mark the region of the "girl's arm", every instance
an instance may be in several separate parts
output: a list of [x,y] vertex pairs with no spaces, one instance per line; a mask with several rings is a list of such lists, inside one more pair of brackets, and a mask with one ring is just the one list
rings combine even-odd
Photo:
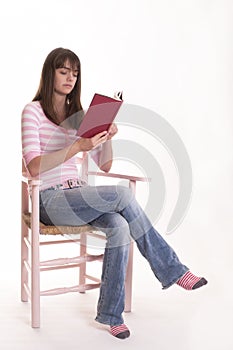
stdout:
[[112,144],[111,140],[112,138],[118,131],[116,124],[112,124],[109,129],[108,131],[108,135],[107,140],[102,146],[102,150],[99,158],[99,162],[98,165],[101,170],[105,172],[109,172],[111,168],[112,164],[113,153],[112,148]]
[[63,163],[75,155],[79,152],[84,152],[89,151],[93,149],[99,145],[104,143],[107,141],[108,135],[106,131],[105,131],[98,134],[91,138],[81,138],[75,141],[73,144],[58,151],[52,152],[41,156],[37,156],[28,163],[27,168],[31,176],[34,177],[38,176],[41,173],[49,170]]

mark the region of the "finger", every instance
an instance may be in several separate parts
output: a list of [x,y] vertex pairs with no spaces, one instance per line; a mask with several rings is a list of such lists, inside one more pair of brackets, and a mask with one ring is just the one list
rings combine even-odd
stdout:
[[107,134],[99,138],[97,142],[100,144],[106,142],[108,139],[109,134],[107,132]]
[[116,125],[117,124],[113,124],[111,129],[111,133],[117,133],[118,129]]
[[92,143],[94,144],[94,148],[95,148],[100,145],[104,143],[108,140],[108,135],[104,135],[106,136],[103,136],[100,138],[94,141],[96,142]]
[[111,124],[108,131],[111,132],[113,132],[115,130],[116,126],[114,123],[112,124]]
[[107,135],[107,131],[102,131],[104,132],[101,132],[97,134],[95,136],[94,135],[92,139],[95,140],[97,140]]
[[102,132],[98,134],[93,137],[92,140],[94,143],[100,143],[105,142],[105,139],[106,141],[109,134],[108,132],[103,132],[102,134]]

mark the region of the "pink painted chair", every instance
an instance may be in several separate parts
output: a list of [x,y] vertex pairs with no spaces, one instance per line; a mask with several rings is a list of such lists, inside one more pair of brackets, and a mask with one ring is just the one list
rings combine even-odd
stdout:
[[[87,263],[94,261],[102,261],[103,254],[96,255],[88,254],[88,247],[87,240],[89,236],[99,239],[105,239],[105,236],[89,225],[79,226],[75,227],[71,226],[49,226],[42,224],[39,220],[39,190],[40,180],[27,176],[26,170],[23,166],[22,189],[22,215],[21,258],[21,299],[24,303],[30,300],[31,310],[31,326],[34,328],[40,328],[40,297],[43,296],[62,294],[70,292],[78,292],[83,293],[87,290],[100,287],[100,277],[87,275]],[[42,291],[40,287],[40,273],[46,271],[64,269],[69,268],[79,268],[79,280],[77,285],[68,287],[55,288]],[[70,258],[62,258],[40,261],[40,249],[44,246],[49,246],[54,249],[59,245],[76,243],[79,251],[78,256]],[[82,176],[87,179],[89,175],[99,176],[103,176],[128,180],[129,186],[135,193],[136,181],[147,181],[146,178],[116,174],[97,172],[88,172],[88,156],[78,160],[81,166]],[[133,242],[131,245],[125,285],[125,293],[126,297],[125,304],[125,312],[131,312],[132,288],[133,246]],[[28,189],[29,184],[32,190],[31,196],[29,196]],[[70,234],[73,239],[66,239]]]

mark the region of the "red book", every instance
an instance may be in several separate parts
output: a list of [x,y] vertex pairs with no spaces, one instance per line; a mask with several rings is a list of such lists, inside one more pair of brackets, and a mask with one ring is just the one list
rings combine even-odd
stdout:
[[122,97],[122,92],[116,94],[116,98],[113,98],[96,93],[93,98],[87,111],[84,116],[82,121],[78,129],[78,136],[86,138],[90,138],[99,133],[103,131],[107,131],[114,120],[123,102]]

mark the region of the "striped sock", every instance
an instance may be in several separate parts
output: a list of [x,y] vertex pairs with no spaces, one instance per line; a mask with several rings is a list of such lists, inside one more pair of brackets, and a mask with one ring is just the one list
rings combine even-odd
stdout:
[[110,331],[112,335],[120,339],[124,339],[129,337],[130,336],[130,332],[126,325],[124,324],[120,324],[122,325],[114,326],[110,326]]
[[204,278],[195,276],[189,271],[188,271],[175,283],[187,290],[193,290],[203,286],[203,285],[207,284],[207,280]]

